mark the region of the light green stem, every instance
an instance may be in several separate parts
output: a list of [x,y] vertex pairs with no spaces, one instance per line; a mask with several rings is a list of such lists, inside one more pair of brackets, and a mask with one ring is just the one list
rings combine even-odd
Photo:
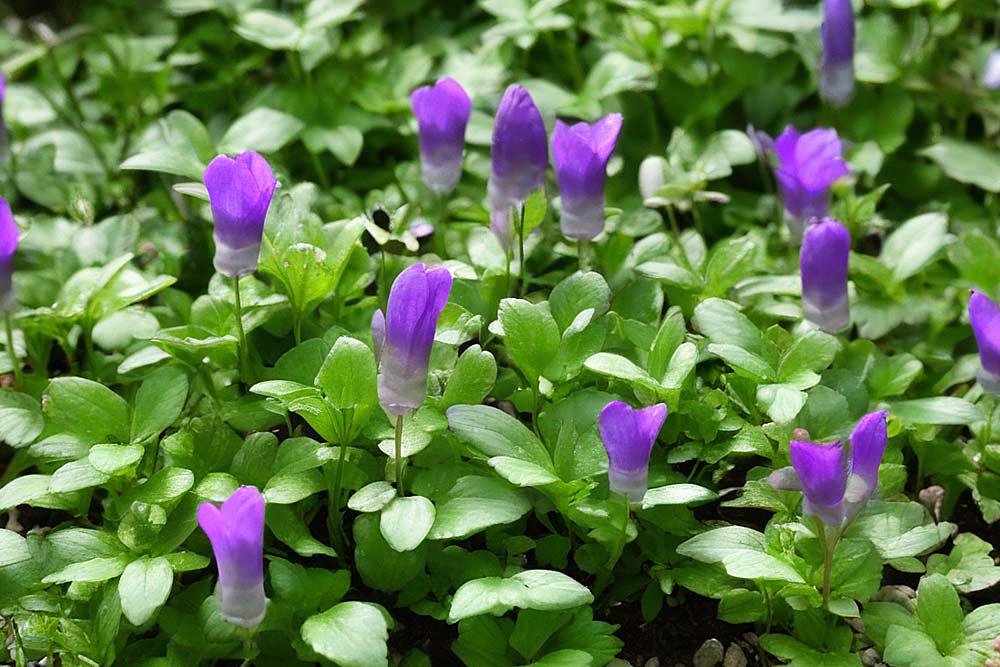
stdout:
[[397,492],[400,497],[406,496],[403,483],[403,468],[402,445],[403,423],[403,415],[398,415],[396,419],[395,430],[395,473]]
[[20,388],[23,384],[23,375],[19,360],[15,348],[11,314],[9,311],[5,313],[5,323],[7,350],[10,361],[12,365],[16,386]]
[[234,293],[236,313],[238,341],[239,371],[240,378],[245,384],[248,380],[248,370],[247,372],[248,360],[247,339],[242,317],[243,312],[240,287],[240,279],[238,276],[233,278],[234,284]]

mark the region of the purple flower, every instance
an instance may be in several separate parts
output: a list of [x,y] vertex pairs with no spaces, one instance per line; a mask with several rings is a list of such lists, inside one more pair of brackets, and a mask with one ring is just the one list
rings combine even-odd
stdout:
[[839,441],[829,444],[820,444],[804,441],[790,441],[790,455],[792,466],[801,484],[803,496],[803,514],[818,516],[830,525],[838,525],[844,520],[842,502],[846,489],[848,474],[848,463],[843,445]]
[[569,126],[557,120],[552,139],[552,150],[562,205],[561,229],[564,236],[573,239],[593,239],[603,231],[605,220],[604,216],[606,167],[619,135],[622,124],[622,114],[612,113],[600,119],[592,125],[582,122]]
[[828,525],[840,526],[857,514],[866,501],[877,489],[878,471],[887,443],[886,411],[879,411],[864,415],[850,436],[850,457],[840,441],[824,444],[795,440],[790,443],[791,469],[785,468],[772,472],[767,481],[776,488],[787,490],[800,490],[803,494],[803,513],[818,517]]
[[266,160],[256,152],[249,151],[232,158],[226,155],[218,155],[208,166],[204,175],[204,182],[208,191],[214,223],[214,235],[216,246],[214,262],[216,270],[226,276],[239,277],[252,274],[256,270],[265,220],[277,182]]
[[853,94],[854,84],[854,67],[853,63],[855,34],[854,15],[851,0],[823,0],[824,18],[821,29],[823,49],[820,77],[820,96],[834,106],[843,106]]
[[617,400],[609,403],[600,413],[598,421],[600,434],[609,458],[610,465],[608,474],[611,491],[624,494],[632,504],[641,501],[647,489],[649,456],[654,443],[667,415],[667,406],[662,403],[636,410],[626,403]]
[[452,276],[448,270],[439,266],[428,267],[420,263],[409,267],[399,274],[391,288],[385,316],[378,310],[372,320],[372,335],[379,364],[378,391],[380,402],[386,413],[397,417],[420,408],[426,397],[428,365],[438,319],[447,302],[452,284]]
[[1000,49],[990,52],[982,77],[982,82],[985,87],[991,90],[1000,89]]
[[849,256],[851,240],[849,231],[836,220],[825,218],[807,227],[800,251],[800,266],[802,293],[802,305],[804,317],[824,331],[835,333],[848,328],[850,317],[847,287]]
[[800,236],[805,224],[811,217],[821,217],[827,214],[830,204],[830,185],[850,172],[842,156],[842,144],[835,130],[820,128],[801,134],[792,126],[788,126],[774,142],[764,132],[755,132],[752,138],[757,146],[769,153],[773,152],[777,159],[775,174],[783,196],[787,223],[794,236]]
[[455,188],[461,177],[465,133],[471,110],[471,102],[469,96],[459,83],[450,78],[443,78],[433,85],[418,88],[411,93],[411,107],[418,121],[422,176],[425,183],[434,193],[447,194]]
[[211,542],[218,569],[221,594],[221,616],[229,622],[247,628],[253,628],[260,624],[265,615],[267,602],[263,586],[263,539],[265,504],[264,497],[256,488],[244,486],[236,490],[222,505],[221,509],[210,503],[203,503],[198,507],[197,516],[199,524]]
[[491,172],[488,184],[488,193],[491,210],[491,228],[506,248],[510,242],[509,212],[511,207],[524,201],[530,193],[543,185],[548,159],[548,144],[545,126],[540,113],[527,90],[518,85],[511,85],[506,90],[497,111],[492,139],[491,160]]
[[973,291],[968,304],[968,317],[978,345],[981,367],[977,377],[985,392],[995,394],[1000,394],[1000,307],[992,300],[981,292]]
[[0,308],[8,310],[13,307],[15,300],[12,278],[13,278],[13,258],[18,245],[19,235],[19,229],[15,221],[9,205],[6,199],[0,196]]

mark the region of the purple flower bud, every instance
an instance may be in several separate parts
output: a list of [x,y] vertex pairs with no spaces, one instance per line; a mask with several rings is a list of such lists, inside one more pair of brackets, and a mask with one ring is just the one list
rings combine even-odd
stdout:
[[810,225],[806,230],[800,252],[800,265],[802,292],[802,305],[804,317],[824,331],[835,333],[847,328],[850,318],[847,288],[848,268],[851,239],[848,230],[838,221],[828,218]]
[[226,276],[239,277],[252,274],[256,269],[266,216],[277,182],[266,160],[256,152],[249,151],[232,158],[226,155],[218,155],[208,166],[204,175],[204,182],[209,195],[214,224],[214,236],[216,244],[214,263],[216,270]]
[[842,155],[842,145],[835,129],[820,128],[801,134],[792,126],[788,126],[773,144],[778,161],[776,176],[783,197],[787,221],[790,229],[795,236],[801,235],[805,222],[811,218],[826,216],[830,206],[830,186],[838,179],[850,173]]
[[886,412],[880,411],[864,415],[850,436],[850,462],[844,447],[839,441],[831,444],[819,444],[805,441],[793,440],[790,444],[792,471],[785,468],[773,472],[767,480],[777,489],[801,489],[803,496],[803,513],[818,517],[828,525],[839,526],[858,513],[866,501],[877,489],[878,471],[887,443]]
[[622,114],[612,113],[600,119],[592,125],[582,122],[569,126],[557,119],[552,139],[552,150],[562,205],[561,229],[564,236],[573,239],[593,239],[603,231],[605,220],[604,216],[606,167],[622,127]]
[[198,507],[197,516],[199,524],[211,542],[218,569],[221,594],[221,616],[229,622],[247,628],[258,627],[265,615],[267,602],[263,586],[263,540],[265,505],[264,497],[256,488],[243,486],[236,490],[222,505],[221,509],[210,503],[203,503]]
[[865,482],[867,493],[869,495],[877,489],[879,467],[885,451],[887,440],[887,425],[886,420],[888,415],[887,411],[877,411],[866,415],[861,419],[850,436],[851,450],[851,472]]
[[803,494],[803,514],[817,516],[829,525],[840,525],[844,518],[844,510],[842,502],[846,490],[848,475],[848,464],[842,443],[838,441],[831,444],[819,444],[810,442],[793,440],[790,444],[790,455],[793,469],[801,481]]
[[0,309],[9,310],[14,306],[15,298],[12,279],[13,275],[13,258],[18,245],[19,235],[19,229],[15,221],[9,205],[6,199],[0,196]]
[[667,406],[662,403],[636,410],[626,403],[617,400],[609,403],[601,412],[598,420],[600,434],[609,458],[609,480],[611,491],[624,494],[632,504],[641,501],[647,489],[649,461],[651,450],[667,415]]
[[391,288],[385,317],[378,311],[372,321],[372,334],[379,360],[378,391],[380,402],[386,413],[397,416],[406,414],[420,407],[426,398],[428,365],[438,319],[447,302],[452,284],[452,276],[448,270],[439,266],[428,267],[420,263],[409,267],[399,274]]
[[422,175],[425,184],[435,193],[447,194],[455,188],[461,177],[465,133],[471,110],[471,102],[469,96],[459,83],[450,78],[443,78],[433,85],[418,88],[411,93],[411,107],[418,121]]
[[518,85],[511,85],[506,90],[497,111],[493,132],[491,156],[492,166],[488,186],[488,193],[491,209],[491,228],[505,247],[510,244],[510,229],[507,215],[511,207],[524,201],[530,193],[543,185],[548,159],[548,144],[545,126],[540,113],[527,90]]
[[836,106],[843,106],[852,96],[854,88],[854,48],[855,34],[854,15],[851,0],[823,0],[824,18],[821,29],[823,49],[820,78],[820,94],[823,99]]
[[981,292],[973,291],[968,304],[968,317],[978,345],[981,365],[977,377],[984,391],[993,394],[1000,394],[1000,307],[991,299]]
[[1000,89],[1000,49],[990,52],[982,77],[982,82],[985,87],[991,90]]

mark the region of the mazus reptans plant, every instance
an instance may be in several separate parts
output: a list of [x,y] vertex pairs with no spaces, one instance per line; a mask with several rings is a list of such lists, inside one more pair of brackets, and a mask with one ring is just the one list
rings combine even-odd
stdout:
[[438,319],[448,300],[453,280],[451,273],[446,268],[419,263],[410,266],[398,275],[391,287],[385,314],[380,310],[376,311],[371,322],[371,331],[379,367],[377,381],[379,401],[384,411],[396,421],[396,482],[402,496],[402,468],[401,445],[403,417],[418,409],[426,398],[429,361]]
[[0,307],[3,311],[6,336],[7,353],[14,371],[16,386],[22,386],[22,372],[15,348],[11,312],[16,304],[16,296],[13,283],[14,257],[19,241],[19,230],[8,202],[0,196]]
[[823,590],[824,603],[828,601],[832,560],[837,541],[877,489],[879,468],[887,443],[887,411],[876,411],[863,416],[851,434],[848,449],[840,440],[826,445],[805,440],[792,440],[789,444],[791,467],[777,470],[768,477],[768,481],[773,487],[784,490],[800,490],[803,496],[802,510],[805,515],[814,517],[817,522],[817,534],[823,546],[825,555]]
[[265,506],[264,497],[255,487],[239,487],[220,507],[210,503],[203,503],[198,508],[197,515],[198,523],[211,542],[217,565],[221,600],[221,615],[226,621],[245,628],[254,628],[262,622],[266,613],[267,601],[263,585],[263,541]]
[[850,173],[842,154],[843,148],[842,143],[835,129],[817,128],[802,134],[790,124],[775,140],[765,133],[750,128],[748,132],[757,149],[767,158],[771,160],[783,203],[785,221],[793,238],[801,237],[806,224],[812,218],[828,215],[831,202],[830,188],[834,182]]
[[566,238],[591,241],[604,230],[605,187],[607,163],[615,147],[622,125],[622,114],[612,113],[591,124],[581,122],[570,126],[557,119],[552,138],[552,152],[562,205],[561,216],[561,231]]
[[451,77],[438,80],[433,86],[425,86],[415,89],[411,94],[411,106],[418,123],[422,179],[429,189],[439,195],[447,194],[454,190],[461,177],[466,128],[471,112],[471,100],[461,85]]
[[803,316],[827,333],[837,333],[849,327],[850,314],[847,284],[851,239],[849,231],[838,221],[831,219],[823,219],[809,225],[806,230],[800,251],[800,267]]
[[851,0],[823,0],[823,22],[821,28],[823,53],[820,71],[820,96],[834,106],[843,106],[851,99],[854,89],[854,61],[855,19]]
[[252,274],[257,268],[265,221],[277,182],[267,161],[256,152],[248,151],[231,158],[227,155],[218,155],[207,167],[204,174],[204,183],[208,192],[214,224],[213,235],[216,243],[214,266],[218,272],[233,279],[241,378],[247,380],[247,341],[242,319],[242,307],[239,282],[242,277]]
[[528,91],[520,85],[511,85],[505,91],[496,114],[492,138],[491,155],[491,171],[488,182],[488,198],[491,211],[490,226],[505,249],[511,245],[510,215],[513,207],[521,205],[531,192],[542,187],[548,162],[548,143],[546,129],[540,113]]
[[1000,306],[986,295],[977,291],[973,291],[968,303],[968,317],[976,339],[980,358],[980,368],[977,374],[977,378],[984,391],[991,394],[1000,394]]

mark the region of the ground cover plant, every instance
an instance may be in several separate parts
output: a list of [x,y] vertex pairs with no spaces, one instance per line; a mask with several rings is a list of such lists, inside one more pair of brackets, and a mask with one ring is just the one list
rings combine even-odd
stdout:
[[62,666],[604,667],[792,665],[796,667],[995,667],[1000,659],[1000,530],[1000,307],[1000,151],[1000,16],[993,0],[400,0],[164,0],[160,2],[0,3],[0,296],[5,326],[0,345],[0,664]]

